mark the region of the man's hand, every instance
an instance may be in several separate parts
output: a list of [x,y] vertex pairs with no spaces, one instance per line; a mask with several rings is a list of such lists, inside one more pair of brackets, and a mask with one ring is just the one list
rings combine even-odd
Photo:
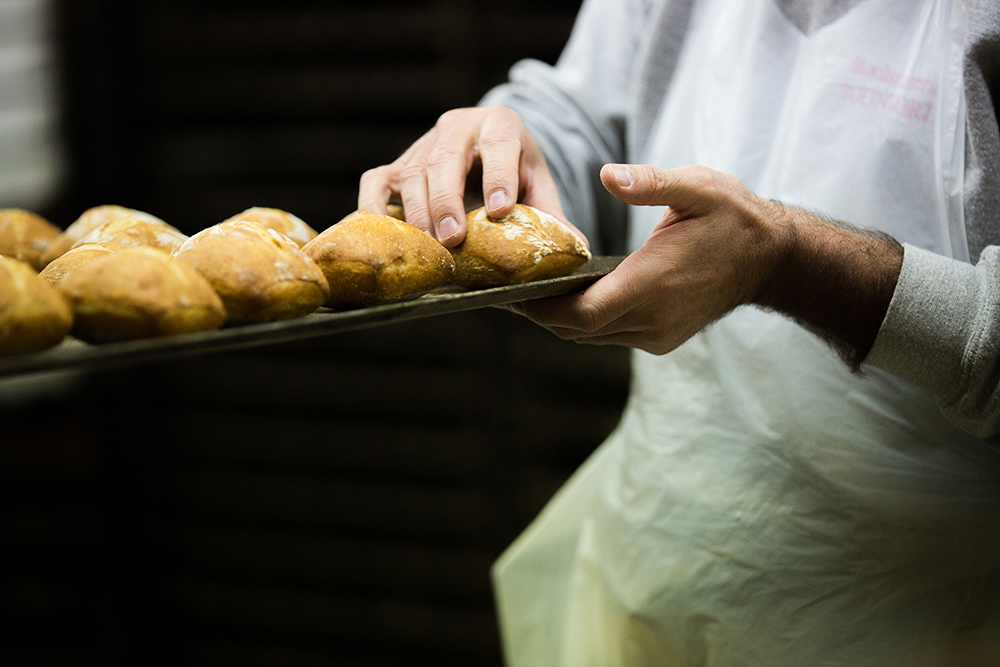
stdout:
[[768,271],[787,250],[790,233],[780,225],[769,223],[766,211],[768,203],[754,196],[737,178],[701,167],[664,170],[642,165],[606,165],[601,172],[602,182],[611,193],[628,204],[669,207],[645,243],[613,271],[580,294],[520,303],[512,308],[561,337],[587,343],[629,345],[658,355],[669,352],[729,310],[752,299],[769,276]]
[[437,238],[445,246],[454,247],[463,241],[466,231],[466,211],[463,200],[467,177],[477,162],[482,164],[482,193],[488,215],[497,218],[506,216],[518,201],[547,212],[566,222],[555,185],[542,152],[516,112],[505,107],[483,107],[451,110],[442,115],[434,127],[391,164],[369,170],[361,177],[358,209],[385,215],[387,202],[398,197],[402,202],[407,222]]
[[879,235],[874,237],[755,196],[735,177],[697,166],[666,170],[640,165],[606,165],[601,172],[602,182],[611,193],[628,204],[669,207],[645,243],[612,272],[579,294],[526,302],[510,307],[562,337],[584,343],[629,345],[656,354],[670,352],[707,325],[741,304],[753,303],[786,313],[827,338],[855,365],[869,350],[889,304],[902,259],[902,249],[896,242]]

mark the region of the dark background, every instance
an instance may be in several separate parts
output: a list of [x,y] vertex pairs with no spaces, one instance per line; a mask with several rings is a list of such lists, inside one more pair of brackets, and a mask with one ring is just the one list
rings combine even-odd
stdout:
[[[0,665],[499,665],[501,656],[488,567],[616,423],[628,387],[627,353],[620,349],[580,347],[557,339],[504,311],[484,310],[305,342],[119,370],[43,379],[41,385],[0,382],[0,559]],[[358,178],[365,169],[391,161],[449,108],[474,104],[521,57],[555,61],[568,35],[579,3],[540,0],[485,3],[468,0],[425,2],[287,2],[62,0],[58,19],[69,179],[49,217],[64,226],[90,205],[116,203],[152,212],[189,234],[253,205],[286,208],[321,230],[354,208]]]

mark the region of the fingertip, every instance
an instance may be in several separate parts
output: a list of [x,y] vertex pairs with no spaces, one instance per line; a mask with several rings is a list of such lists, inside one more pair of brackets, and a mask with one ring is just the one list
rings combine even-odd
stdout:
[[425,227],[408,222],[407,224],[410,224],[416,228],[420,231],[426,234],[435,240],[439,240],[438,239],[435,232],[433,228],[429,227]]
[[466,227],[464,219],[460,220],[455,217],[449,215],[440,220],[436,226],[435,232],[437,240],[443,245],[448,248],[455,247],[463,242],[466,234]]
[[414,211],[412,213],[408,210],[407,220],[405,222],[410,225],[427,234],[436,240],[437,238],[434,227],[426,213],[422,214]]
[[603,166],[600,173],[601,182],[609,191],[614,190],[627,190],[635,183],[636,179],[635,173],[631,165],[610,163]]
[[610,164],[606,164],[601,168],[599,176],[602,183],[609,192],[613,192],[617,187],[616,179],[614,177]]
[[491,192],[486,199],[486,212],[489,217],[494,218],[503,218],[510,214],[513,209],[515,203],[505,190],[498,188]]

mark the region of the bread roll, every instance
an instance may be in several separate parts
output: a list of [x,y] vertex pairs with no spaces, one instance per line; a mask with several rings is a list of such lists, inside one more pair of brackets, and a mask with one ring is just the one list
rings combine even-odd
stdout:
[[328,283],[322,271],[292,240],[276,231],[255,222],[228,221],[202,231],[189,239],[173,253],[175,258],[187,263],[205,277],[222,299],[231,322],[264,322],[303,316],[314,311],[326,301],[329,295]]
[[467,214],[467,233],[464,242],[451,250],[456,263],[456,269],[451,281],[467,287],[488,287],[520,283],[570,274],[591,258],[591,254],[579,237],[553,216],[528,206],[517,204],[509,215],[502,219],[495,220],[487,216],[484,208],[477,209]]
[[75,243],[71,249],[88,244],[97,244],[110,246],[147,247],[171,253],[189,238],[175,228],[161,221],[152,221],[142,218],[130,216],[111,221],[94,230]]
[[327,305],[333,308],[345,308],[373,305],[429,290],[446,282],[453,272],[455,264],[447,250],[431,237],[408,224],[392,217],[365,212],[355,212],[323,232],[302,249],[319,265],[329,282],[330,296]]
[[39,278],[46,282],[54,288],[73,271],[79,267],[95,259],[106,255],[117,250],[125,249],[125,246],[116,245],[84,244],[75,248],[55,259],[39,273]]
[[20,261],[0,256],[0,356],[38,351],[52,346],[62,341],[71,329],[72,321],[70,309],[58,293],[38,278],[31,267]]
[[221,326],[227,314],[219,297],[204,278],[188,265],[152,248],[128,248],[107,254],[77,268],[60,283],[58,288],[72,308],[75,320],[73,334],[88,342],[109,342],[214,330]]
[[147,213],[114,205],[105,205],[88,209],[54,240],[42,258],[42,262],[47,265],[51,261],[65,253],[79,240],[94,230],[99,228],[111,221],[127,217],[137,218],[153,222],[164,223],[160,219]]
[[402,206],[397,204],[387,204],[387,214],[391,217],[404,221],[406,221],[404,210]]
[[297,216],[279,209],[259,207],[252,207],[228,219],[223,222],[234,222],[238,221],[255,222],[280,233],[291,239],[300,248],[318,235],[316,231]]
[[26,262],[37,270],[43,267],[42,257],[60,232],[58,228],[39,215],[23,209],[0,209],[0,254]]

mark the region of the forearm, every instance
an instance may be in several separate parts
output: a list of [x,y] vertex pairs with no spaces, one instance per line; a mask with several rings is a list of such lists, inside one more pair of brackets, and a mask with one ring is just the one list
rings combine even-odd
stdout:
[[863,363],[884,370],[921,388],[935,397],[944,415],[969,433],[996,441],[1000,425],[1000,265],[1000,251],[988,247],[977,267],[910,246],[904,247],[885,234],[858,229],[769,201],[763,208],[770,214],[766,223],[783,231],[784,247],[752,303],[784,313],[827,340],[856,369]]
[[768,202],[762,209],[772,218],[768,223],[782,228],[783,247],[769,276],[753,299],[753,303],[788,315],[829,342],[853,368],[857,368],[872,347],[893,296],[903,259],[903,247],[889,236],[878,232],[859,229],[845,223],[830,220],[775,202]]

